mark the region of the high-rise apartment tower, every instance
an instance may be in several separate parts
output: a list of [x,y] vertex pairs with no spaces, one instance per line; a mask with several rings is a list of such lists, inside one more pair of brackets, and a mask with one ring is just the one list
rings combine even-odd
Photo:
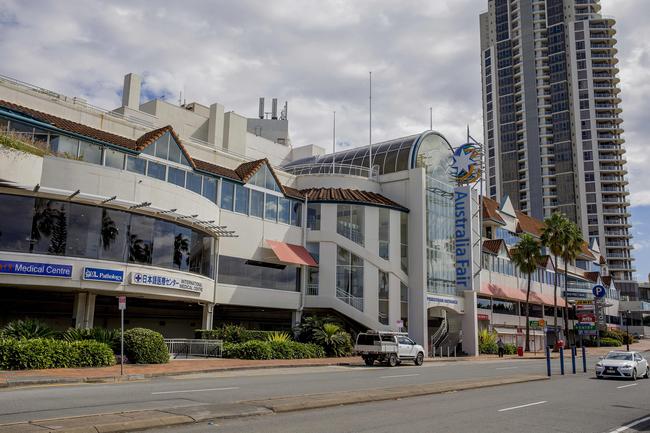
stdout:
[[629,197],[620,103],[614,19],[600,14],[600,0],[488,0],[488,11],[480,15],[484,127],[488,172],[487,195],[498,200],[507,195],[516,208],[542,219],[558,209],[576,222],[591,242],[596,241],[607,259],[609,271],[623,294],[633,294],[630,224]]

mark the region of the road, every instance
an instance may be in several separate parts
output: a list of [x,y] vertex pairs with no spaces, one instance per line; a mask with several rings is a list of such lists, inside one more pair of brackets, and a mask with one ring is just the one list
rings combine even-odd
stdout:
[[506,361],[461,362],[428,362],[420,367],[405,365],[393,368],[380,366],[368,367],[351,367],[339,366],[268,369],[196,374],[117,384],[81,384],[62,386],[44,386],[0,390],[0,424],[28,420],[144,409],[160,409],[208,403],[225,403],[281,396],[390,387],[409,384],[417,384],[473,378],[500,377],[516,374],[545,374],[544,360],[510,360]]
[[[156,430],[157,433],[291,433],[295,432],[324,433],[359,433],[363,432],[382,433],[432,433],[443,432],[466,433],[490,433],[519,432],[538,433],[561,432],[571,433],[632,432],[650,432],[650,380],[640,380],[635,383],[617,380],[599,380],[586,375],[555,377],[551,380],[398,400],[238,419]],[[619,429],[623,426],[645,419],[630,429]]]

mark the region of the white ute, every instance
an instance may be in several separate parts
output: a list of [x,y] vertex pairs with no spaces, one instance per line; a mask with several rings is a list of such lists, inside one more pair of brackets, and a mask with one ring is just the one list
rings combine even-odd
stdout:
[[384,363],[392,367],[397,365],[406,360],[412,360],[416,366],[422,365],[424,358],[424,348],[416,343],[408,337],[406,333],[375,331],[368,331],[357,336],[356,344],[354,348],[354,352],[362,357],[366,365],[371,366],[377,361]]

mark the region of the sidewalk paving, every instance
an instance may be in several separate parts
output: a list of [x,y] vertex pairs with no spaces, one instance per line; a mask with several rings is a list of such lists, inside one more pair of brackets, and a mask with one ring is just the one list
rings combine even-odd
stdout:
[[[359,366],[364,364],[359,356],[353,357],[286,360],[251,360],[229,359],[180,359],[174,360],[167,364],[136,365],[128,364],[124,366],[124,376],[120,376],[120,365],[100,368],[77,368],[7,371],[0,371],[0,387],[11,387],[46,384],[86,383],[108,383],[135,380],[141,380],[146,378],[179,375],[195,373],[253,369],[347,365]],[[482,355],[475,357],[427,358],[425,362],[465,362],[530,359],[544,359],[544,352],[526,353],[524,357],[519,357],[515,355],[507,355],[500,359],[497,355]],[[587,355],[592,356],[601,356],[616,348],[605,347],[601,348],[587,348]],[[631,345],[631,350],[644,351],[650,351],[650,340],[644,340]],[[570,359],[570,351],[565,351],[565,359]],[[559,358],[559,353],[552,353],[553,359]],[[615,349],[624,351],[624,347]],[[579,357],[582,351],[578,350]]]

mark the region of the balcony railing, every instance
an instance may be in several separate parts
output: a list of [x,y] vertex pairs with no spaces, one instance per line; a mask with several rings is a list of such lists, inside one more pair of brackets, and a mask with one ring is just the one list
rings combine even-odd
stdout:
[[350,305],[360,311],[363,311],[363,298],[354,296],[342,289],[337,287],[336,294],[337,298]]
[[308,296],[318,296],[319,294],[319,284],[317,283],[307,283],[305,289],[305,294]]
[[356,165],[336,163],[312,163],[310,164],[303,164],[284,167],[283,170],[294,175],[343,175],[356,176],[376,179],[379,174],[379,167],[374,165],[372,172],[372,176],[370,176],[370,171],[369,167]]

